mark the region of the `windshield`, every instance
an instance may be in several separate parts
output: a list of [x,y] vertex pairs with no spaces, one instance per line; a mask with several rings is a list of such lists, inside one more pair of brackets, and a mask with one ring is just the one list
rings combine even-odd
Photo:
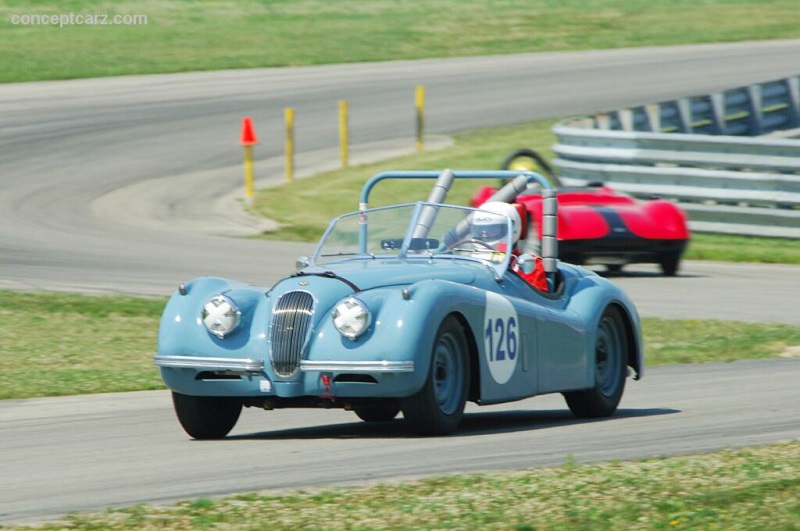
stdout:
[[510,217],[487,213],[473,208],[417,202],[350,213],[334,218],[319,244],[312,259],[313,265],[325,265],[346,260],[358,260],[386,258],[427,259],[464,259],[482,262],[493,269],[497,278],[502,278],[510,258],[506,250],[512,248],[511,238],[513,233]]

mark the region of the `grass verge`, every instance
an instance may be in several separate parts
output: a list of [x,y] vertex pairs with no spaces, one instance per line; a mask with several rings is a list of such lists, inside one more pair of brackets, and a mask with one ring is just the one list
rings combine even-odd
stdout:
[[[795,0],[702,0],[537,0],[476,1],[442,0],[415,3],[398,0],[296,0],[174,1],[43,0],[8,0],[0,3],[0,82],[10,82],[206,70],[480,55],[795,38],[800,36],[800,13]],[[139,16],[135,20],[114,17]]]
[[[553,159],[551,147],[557,140],[550,130],[556,121],[547,120],[515,125],[480,129],[454,134],[454,146],[443,150],[410,155],[376,163],[345,168],[294,181],[272,188],[258,190],[251,209],[253,214],[280,222],[282,228],[259,237],[285,241],[316,241],[324,231],[330,219],[342,213],[355,210],[361,188],[368,178],[377,173],[391,170],[496,169],[509,152],[520,147],[530,147],[538,150],[548,161]],[[795,239],[786,239],[697,233],[693,236],[684,258],[691,259],[739,262],[800,264],[800,246]],[[383,181],[374,190],[371,206],[419,200],[424,200],[429,194],[431,181],[411,181],[397,182]],[[471,181],[456,182],[447,200],[455,204],[466,204],[479,183]]]
[[111,297],[32,293],[8,291],[0,293],[0,317],[10,324],[0,345],[0,399],[21,398],[162,389],[164,385],[151,359],[155,352],[159,318],[166,300],[117,296]]
[[540,530],[656,529],[795,530],[800,526],[800,440],[741,450],[727,450],[699,456],[579,465],[568,458],[563,466],[499,474],[476,474],[361,487],[293,492],[286,495],[248,494],[215,500],[201,499],[166,507],[142,506],[93,514],[75,514],[58,523],[41,524],[37,529],[172,530],[220,529],[243,530],[292,530],[466,529],[527,531]]
[[800,264],[800,243],[795,239],[713,234],[694,233],[685,256],[688,259],[737,262],[766,263]]

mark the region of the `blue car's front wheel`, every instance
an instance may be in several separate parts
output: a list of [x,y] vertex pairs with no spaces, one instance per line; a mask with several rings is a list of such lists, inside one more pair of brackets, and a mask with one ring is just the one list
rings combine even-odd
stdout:
[[235,425],[243,408],[241,400],[224,397],[191,396],[172,392],[173,403],[176,414],[181,425],[188,434],[195,439],[217,439],[225,437]]
[[443,435],[454,431],[461,422],[468,392],[469,373],[468,350],[464,330],[459,321],[453,316],[448,316],[440,326],[435,339],[431,359],[431,363],[425,384],[418,393],[402,400],[401,404],[404,417],[414,432],[421,435]]

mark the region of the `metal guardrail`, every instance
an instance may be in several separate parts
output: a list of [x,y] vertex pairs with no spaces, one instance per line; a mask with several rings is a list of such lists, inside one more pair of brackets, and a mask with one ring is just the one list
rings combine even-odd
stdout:
[[559,141],[553,148],[557,158],[553,161],[563,181],[575,184],[596,181],[607,182],[617,189],[639,197],[659,196],[676,200],[689,215],[691,229],[700,232],[718,232],[800,238],[800,139],[791,138],[792,134],[800,136],[800,76],[788,78],[707,95],[679,99],[559,122],[553,129]]

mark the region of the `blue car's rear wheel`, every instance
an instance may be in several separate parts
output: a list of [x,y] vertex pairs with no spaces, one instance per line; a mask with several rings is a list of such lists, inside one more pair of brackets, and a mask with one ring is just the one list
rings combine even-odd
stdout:
[[469,379],[468,349],[464,331],[458,320],[450,315],[440,326],[434,342],[429,371],[425,384],[418,393],[401,401],[401,405],[404,416],[413,431],[420,435],[443,435],[454,431],[461,422],[466,401]]
[[604,313],[599,323],[596,336],[594,352],[595,360],[595,387],[586,390],[564,393],[567,404],[574,415],[579,418],[593,418],[609,416],[614,413],[623,394],[627,372],[627,357],[628,347],[624,322],[618,309],[610,306]]
[[242,401],[237,399],[222,397],[209,397],[191,396],[172,392],[173,403],[176,414],[181,425],[190,436],[196,439],[217,439],[225,437],[236,424],[242,409]]

